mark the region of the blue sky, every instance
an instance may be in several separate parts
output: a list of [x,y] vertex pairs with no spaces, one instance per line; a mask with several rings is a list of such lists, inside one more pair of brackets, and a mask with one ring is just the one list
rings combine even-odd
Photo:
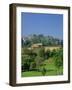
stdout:
[[32,13],[28,13],[22,12],[21,15],[21,31],[22,29],[21,34],[23,36],[27,36],[33,34],[38,34],[36,35],[41,34],[42,34],[46,36],[49,36],[47,35],[52,36],[56,38],[63,39],[63,15],[59,14],[46,14]]

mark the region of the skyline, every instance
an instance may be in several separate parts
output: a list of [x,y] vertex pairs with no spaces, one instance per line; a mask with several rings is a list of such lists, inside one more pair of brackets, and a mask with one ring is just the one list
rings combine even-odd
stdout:
[[45,36],[53,36],[55,38],[63,39],[63,15],[61,14],[46,14],[42,13],[44,14],[34,13],[28,13],[22,12],[21,15],[21,33],[22,37],[25,36],[27,36],[35,34],[40,35],[38,34],[43,34]]

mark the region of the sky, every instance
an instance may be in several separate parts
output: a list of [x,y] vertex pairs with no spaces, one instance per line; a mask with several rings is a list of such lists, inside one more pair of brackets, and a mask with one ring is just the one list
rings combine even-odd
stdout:
[[52,36],[56,38],[63,39],[63,15],[61,14],[46,14],[42,13],[44,14],[36,13],[28,13],[22,12],[21,15],[21,33],[22,37],[25,36],[26,36],[34,34],[38,34],[36,35],[41,34],[42,34],[46,36]]

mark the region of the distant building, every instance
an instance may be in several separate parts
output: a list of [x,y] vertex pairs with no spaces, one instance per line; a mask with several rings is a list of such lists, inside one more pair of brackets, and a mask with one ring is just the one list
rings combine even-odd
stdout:
[[33,48],[38,48],[43,46],[42,43],[36,43],[38,44],[34,44],[30,47]]

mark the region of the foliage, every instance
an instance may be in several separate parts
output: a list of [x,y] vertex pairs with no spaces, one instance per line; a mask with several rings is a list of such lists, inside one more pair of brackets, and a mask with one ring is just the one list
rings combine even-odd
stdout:
[[38,56],[35,58],[36,66],[36,67],[38,70],[41,64],[42,66],[44,59],[42,57]]
[[44,47],[40,47],[42,48],[39,48],[37,55],[44,58],[44,55],[45,51]]
[[36,63],[35,62],[31,62],[30,66],[30,70],[35,70],[36,66]]
[[34,35],[30,35],[26,37],[23,37],[21,41],[22,41],[22,47],[29,47],[33,44],[38,43],[42,43],[44,47],[45,46],[52,46],[63,45],[63,40],[58,39],[51,36],[45,36],[42,34],[38,34],[40,35],[32,34]]
[[[31,47],[29,50],[29,47],[22,47],[22,53],[21,57],[22,59],[21,64],[22,68],[21,66],[22,70],[22,72],[28,72],[26,73],[31,72],[35,72],[36,73],[37,71],[37,76],[39,74],[40,75],[44,75],[42,76],[49,75],[56,75],[56,70],[59,71],[60,69],[62,74],[64,72],[61,70],[64,70],[60,68],[63,68],[63,47],[51,50],[50,51],[49,46],[47,50],[46,48],[48,47],[44,48],[46,47],[44,46],[38,48],[32,49]],[[45,37],[41,35],[39,37],[41,40]],[[34,37],[36,37],[35,35]],[[51,57],[51,61],[50,59]],[[59,72],[58,73],[59,75]]]
[[23,38],[21,41],[22,43],[22,47],[26,46],[24,47],[30,47],[31,45],[31,41],[28,39],[27,38],[24,42]]
[[28,55],[23,55],[22,58],[22,67],[23,71],[29,70],[31,62],[33,62],[32,58]]
[[43,66],[42,73],[42,75],[45,76],[46,72],[46,70]]
[[49,50],[45,51],[45,59],[48,59],[51,55],[51,51],[48,49]]
[[32,50],[30,50],[27,48],[23,48],[22,50],[22,54],[25,55],[30,55],[32,52]]
[[55,60],[55,65],[58,69],[59,68],[63,66],[63,50],[61,49],[59,49],[56,54],[54,58]]

